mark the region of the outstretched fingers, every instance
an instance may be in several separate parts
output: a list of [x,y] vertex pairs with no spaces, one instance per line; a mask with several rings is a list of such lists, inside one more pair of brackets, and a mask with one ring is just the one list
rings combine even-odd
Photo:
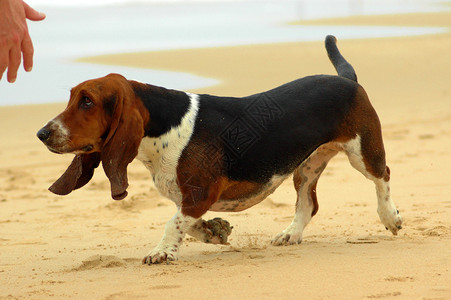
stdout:
[[25,71],[29,72],[32,70],[33,66],[33,61],[34,49],[31,38],[27,32],[25,37],[22,42],[21,46],[21,50],[23,54],[23,63]]
[[[23,54],[23,58],[24,66],[25,71],[30,72],[33,66],[33,59],[34,49],[33,44],[27,28],[24,37],[22,41],[21,48]],[[37,11],[24,2],[23,1],[23,6],[26,18],[32,21],[39,21],[43,20],[47,17],[44,13]]]
[[8,60],[8,71],[7,76],[8,82],[12,83],[16,81],[17,76],[17,72],[21,62],[21,50],[20,46],[19,41],[18,39],[14,39],[12,47],[10,48]]
[[40,21],[45,19],[46,17],[46,15],[44,13],[37,11],[28,5],[27,3],[23,2],[23,6],[26,18],[32,21]]

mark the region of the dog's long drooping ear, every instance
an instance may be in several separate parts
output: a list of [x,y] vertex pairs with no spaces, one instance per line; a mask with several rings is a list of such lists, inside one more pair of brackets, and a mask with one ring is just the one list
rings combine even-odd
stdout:
[[135,105],[132,104],[135,100],[134,93],[128,83],[122,83],[122,87],[116,96],[116,104],[109,132],[104,144],[101,155],[102,164],[105,172],[110,181],[111,187],[111,195],[114,200],[121,200],[127,196],[128,179],[127,176],[127,167],[137,155],[139,146],[144,133],[144,122],[142,117]]
[[96,152],[95,153],[87,154],[76,155],[71,164],[63,174],[53,185],[49,187],[49,190],[54,193],[60,195],[66,195],[70,193],[70,192],[83,186],[90,181],[94,173],[94,169],[98,167],[101,159],[100,157],[100,153]]

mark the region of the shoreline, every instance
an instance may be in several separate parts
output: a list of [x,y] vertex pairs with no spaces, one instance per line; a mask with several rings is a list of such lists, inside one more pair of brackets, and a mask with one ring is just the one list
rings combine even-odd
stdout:
[[[333,1],[326,7],[314,1],[307,3],[303,1],[260,1],[236,2],[226,3],[222,2],[177,4],[177,5],[110,6],[103,8],[94,8],[78,7],[68,10],[63,7],[48,7],[48,21],[29,24],[35,47],[35,67],[33,72],[27,73],[20,71],[19,79],[13,86],[0,81],[0,87],[2,91],[1,104],[34,103],[44,103],[65,101],[69,88],[88,78],[99,77],[112,72],[120,73],[132,78],[178,89],[188,89],[194,84],[198,87],[206,86],[211,82],[177,73],[159,75],[146,68],[134,68],[95,64],[82,64],[72,61],[77,57],[111,53],[207,47],[218,47],[230,45],[261,45],[269,43],[296,42],[321,40],[328,34],[333,33],[341,40],[363,37],[370,38],[389,36],[407,36],[441,32],[441,27],[405,27],[381,26],[377,27],[365,26],[356,27],[344,25],[303,25],[293,26],[287,25],[290,21],[299,19],[353,13],[387,12],[400,10],[411,11],[420,9],[433,10],[441,8],[436,2],[416,0],[408,1],[408,5],[399,6],[403,1],[387,1],[385,5],[375,5],[368,0],[350,1]],[[79,19],[77,15],[86,15],[86,20]],[[353,2],[357,8],[352,10]],[[278,11],[276,15],[269,11]],[[187,21],[190,26],[184,26]]]
[[[274,51],[270,48],[286,48],[287,55],[295,56],[297,51],[305,51],[310,55],[314,55],[319,66],[318,70],[310,69],[291,72],[288,64],[286,68],[282,66],[274,67],[275,62],[266,60],[265,63],[269,64],[271,69],[277,68],[279,72],[283,72],[284,78],[274,84],[280,84],[297,77],[324,72],[336,74],[328,60],[322,41],[308,41],[306,42],[294,42],[217,47],[174,50],[150,51],[102,55],[79,58],[78,62],[94,63],[106,65],[129,66],[140,68],[150,68],[158,70],[172,71],[188,73],[217,80],[221,83],[210,87],[194,89],[188,89],[192,92],[204,92],[219,93],[223,90],[229,90],[232,84],[238,92],[232,94],[242,96],[259,91],[248,88],[240,87],[244,84],[249,85],[244,79],[256,78],[255,73],[259,71],[252,72],[261,61],[261,57],[269,57]],[[449,29],[444,33],[402,37],[369,38],[363,39],[345,39],[341,40],[339,35],[332,33],[336,36],[344,54],[353,55],[357,52],[359,47],[373,42],[384,46],[381,51],[388,49],[385,43],[419,39],[432,40],[436,38],[446,38],[450,36],[451,30],[451,12],[434,13],[368,16],[362,16],[304,21],[295,22],[299,25],[324,25],[329,23],[347,25],[370,25],[393,24],[397,26],[429,26],[431,20],[435,26]],[[250,59],[238,74],[226,66],[220,70],[215,67],[222,58],[232,62],[246,56]],[[254,59],[250,54],[259,53],[259,57]],[[303,60],[301,56],[298,60],[301,64]],[[228,88],[219,88],[225,84]]]

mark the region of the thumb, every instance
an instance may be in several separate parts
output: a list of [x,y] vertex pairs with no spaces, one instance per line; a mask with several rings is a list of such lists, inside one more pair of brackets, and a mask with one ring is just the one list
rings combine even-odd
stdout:
[[27,4],[24,2],[23,1],[23,5],[26,18],[33,21],[40,21],[44,19],[45,19],[46,15],[43,13],[37,11],[32,8]]

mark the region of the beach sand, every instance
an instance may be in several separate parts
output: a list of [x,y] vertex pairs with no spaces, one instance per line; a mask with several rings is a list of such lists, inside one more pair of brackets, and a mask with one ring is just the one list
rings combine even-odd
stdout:
[[[129,167],[129,196],[123,201],[111,201],[108,181],[101,167],[87,186],[62,198],[46,190],[62,174],[73,155],[57,155],[49,152],[35,137],[36,131],[65,107],[65,103],[57,104],[0,107],[0,122],[3,141],[0,146],[0,299],[68,299],[179,299],[451,299],[451,33],[444,34],[412,37],[357,40],[339,40],[339,48],[355,69],[381,119],[388,163],[392,171],[391,184],[392,196],[404,219],[403,227],[398,236],[392,236],[379,221],[376,211],[376,197],[373,184],[352,168],[344,155],[339,155],[330,162],[318,185],[319,211],[305,230],[303,244],[295,246],[276,247],[269,244],[272,237],[290,224],[294,212],[295,192],[291,180],[286,180],[278,190],[257,206],[240,213],[207,213],[206,219],[218,216],[228,220],[234,227],[227,246],[207,245],[188,237],[181,248],[181,259],[175,263],[147,266],[141,265],[141,258],[157,244],[163,233],[165,224],[175,212],[174,203],[161,197],[152,185],[149,172],[136,160]],[[335,74],[321,42],[310,42],[138,53],[87,58],[82,61],[187,72],[220,80],[221,84],[192,92],[239,96],[266,90],[299,77],[318,73]],[[363,17],[305,22],[303,24],[347,24],[451,27],[451,13]]]

